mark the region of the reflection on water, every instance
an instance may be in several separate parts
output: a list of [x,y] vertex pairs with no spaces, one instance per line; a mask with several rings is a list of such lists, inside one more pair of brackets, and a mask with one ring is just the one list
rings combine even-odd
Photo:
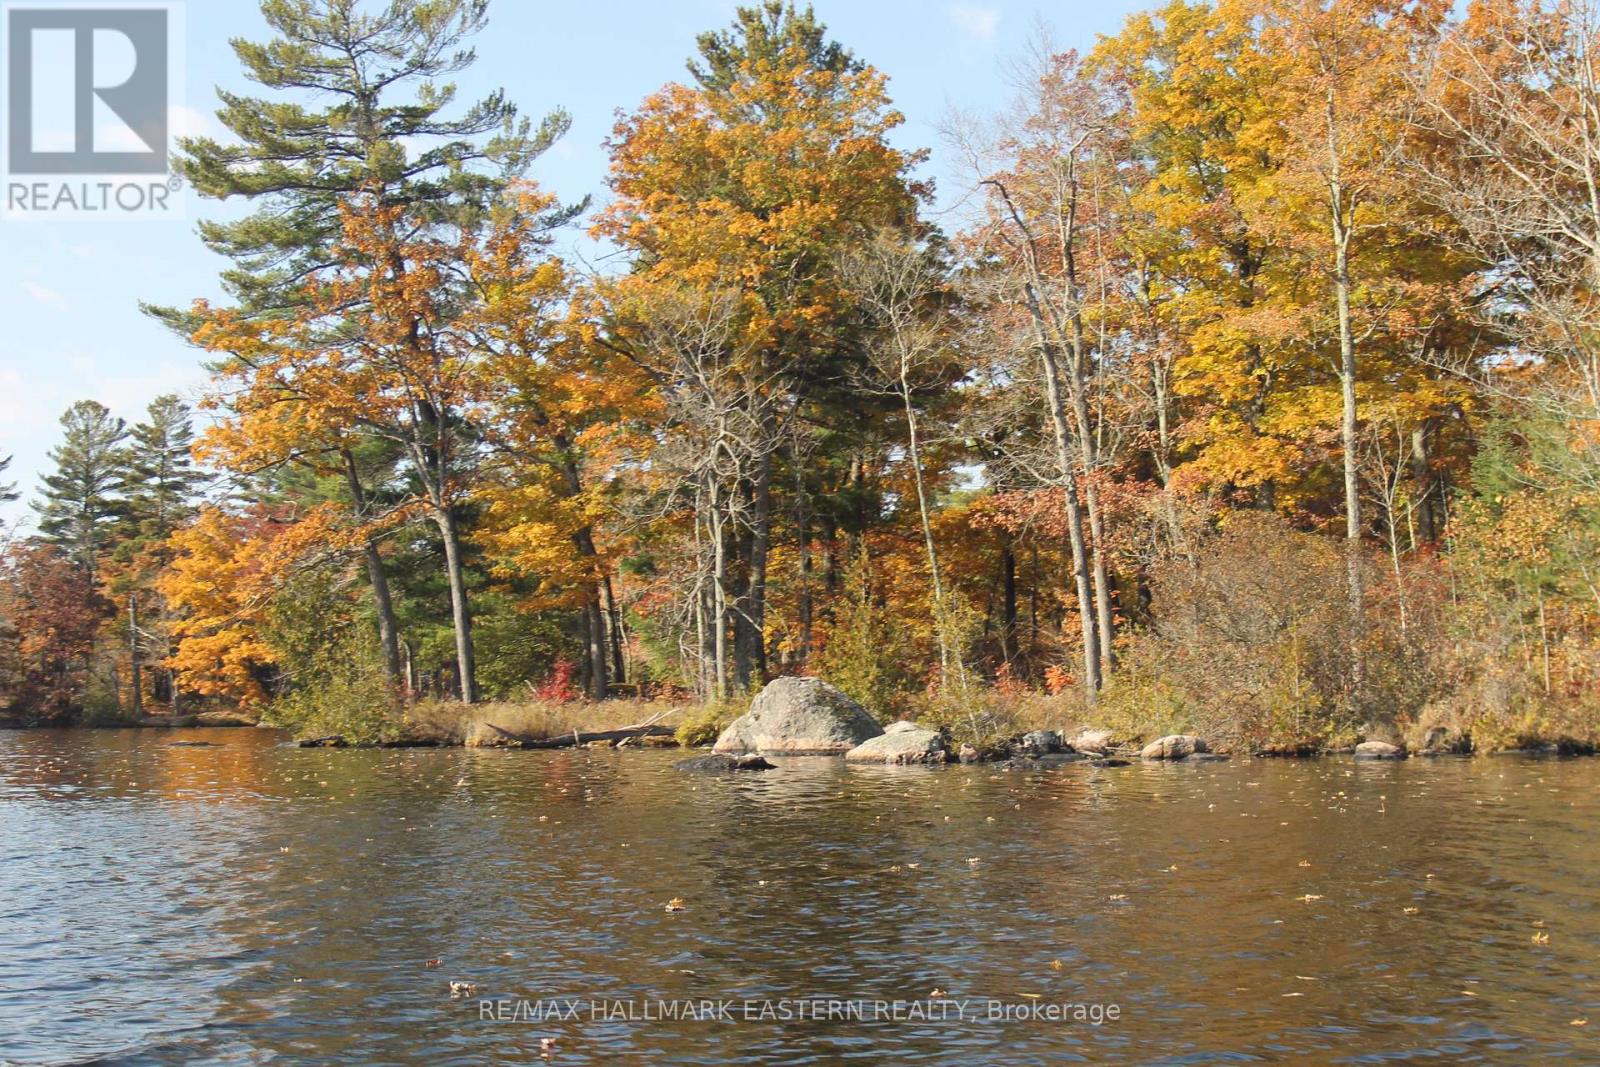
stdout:
[[[0,732],[0,1063],[494,1063],[540,1057],[541,1039],[556,1037],[551,1063],[909,1063],[1600,1062],[1600,762],[1508,758],[1359,765],[1339,760],[1013,771],[987,767],[890,770],[795,759],[770,772],[708,778],[675,772],[672,752],[425,750],[349,751],[287,749],[265,730]],[[1040,1021],[705,1021],[481,1020],[479,999],[925,998],[937,988],[953,999],[1118,1004],[1121,1019],[1101,1025]],[[450,980],[474,982],[478,996],[451,1000]]]

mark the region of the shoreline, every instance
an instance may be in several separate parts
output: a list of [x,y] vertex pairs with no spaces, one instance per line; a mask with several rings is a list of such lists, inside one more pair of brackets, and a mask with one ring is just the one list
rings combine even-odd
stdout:
[[[288,747],[346,750],[380,749],[467,748],[531,751],[578,749],[628,751],[672,749],[685,754],[710,755],[711,745],[683,745],[667,729],[657,729],[623,738],[590,738],[553,734],[541,737],[507,736],[488,741],[473,737],[412,736],[386,740],[350,741],[338,736],[302,737],[285,736],[282,744]],[[1069,749],[1054,753],[1031,755],[1018,749],[1019,737],[1005,749],[975,759],[934,761],[921,766],[1001,765],[1009,768],[1046,769],[1084,763],[1100,766],[1118,766],[1139,763],[1197,763],[1236,759],[1293,761],[1356,756],[1354,745],[1286,750],[1270,748],[1242,753],[1225,750],[1205,753],[1201,759],[1142,759],[1139,738],[1094,754]],[[291,728],[264,723],[237,712],[209,712],[178,716],[149,716],[142,720],[89,723],[56,723],[0,721],[0,731],[56,730],[61,731],[255,729],[291,735]],[[1403,755],[1386,759],[1361,759],[1357,762],[1399,762],[1410,759],[1468,759],[1502,757],[1573,759],[1600,756],[1595,746],[1570,740],[1540,742],[1514,748],[1405,750]],[[773,758],[785,757],[785,753],[775,752]],[[818,756],[819,760],[842,757]]]

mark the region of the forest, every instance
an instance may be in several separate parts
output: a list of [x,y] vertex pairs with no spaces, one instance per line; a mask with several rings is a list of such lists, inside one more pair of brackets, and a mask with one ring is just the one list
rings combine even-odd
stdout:
[[[647,700],[673,704],[689,739],[728,719],[765,680],[794,673],[827,677],[881,718],[915,717],[979,739],[1031,724],[1095,723],[1134,736],[1193,729],[1244,751],[1312,751],[1385,731],[1477,749],[1593,745],[1600,733],[1600,215],[1600,21],[1584,5],[1534,0],[1180,0],[1139,15],[1081,55],[1039,37],[1013,65],[1010,106],[943,119],[941,148],[964,161],[968,209],[959,224],[934,225],[923,151],[902,148],[888,79],[801,5],[765,0],[700,38],[685,74],[617,117],[597,198],[540,188],[527,175],[570,126],[564,111],[529,117],[501,92],[463,103],[451,89],[489,15],[485,0],[263,0],[271,40],[233,42],[253,95],[218,91],[226,139],[182,138],[176,169],[201,198],[250,210],[199,224],[199,241],[226,259],[222,300],[147,309],[210,368],[203,398],[159,397],[132,427],[90,399],[67,410],[29,525],[12,531],[0,560],[0,704],[16,722],[104,723],[211,708],[239,709],[307,733],[383,740],[484,702],[556,708],[580,724]],[[574,232],[613,250],[600,270],[557,251]]]

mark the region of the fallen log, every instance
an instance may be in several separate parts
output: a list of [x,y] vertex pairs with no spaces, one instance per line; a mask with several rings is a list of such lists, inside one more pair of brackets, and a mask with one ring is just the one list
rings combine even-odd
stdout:
[[672,736],[675,731],[670,728],[651,724],[644,724],[607,731],[583,732],[575,730],[572,734],[551,738],[532,738],[514,733],[489,722],[484,721],[483,725],[509,740],[514,741],[521,747],[528,748],[546,749],[581,746],[593,741],[620,741],[652,736]]

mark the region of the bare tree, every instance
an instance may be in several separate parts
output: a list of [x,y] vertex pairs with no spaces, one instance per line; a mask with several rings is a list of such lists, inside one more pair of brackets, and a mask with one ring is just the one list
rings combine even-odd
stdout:
[[911,465],[920,524],[931,581],[933,612],[943,678],[965,688],[967,680],[962,641],[943,578],[932,525],[930,496],[926,476],[919,408],[922,395],[949,379],[944,372],[951,363],[949,345],[953,323],[941,300],[947,293],[944,268],[929,250],[897,233],[885,231],[844,258],[840,273],[873,331],[868,343],[868,357],[858,385],[865,390],[893,395],[901,405],[906,423],[908,458]]
[[[1474,377],[1487,391],[1573,428],[1600,419],[1600,71],[1596,71],[1600,10],[1587,0],[1558,4],[1535,2],[1488,4],[1448,34],[1416,81],[1423,104],[1415,122],[1422,132],[1409,159],[1422,189],[1457,221],[1469,249],[1489,265],[1493,291],[1480,309],[1486,328],[1511,331],[1513,343],[1497,363],[1453,367]],[[1575,448],[1562,475],[1590,488],[1600,488],[1600,451]],[[1545,373],[1530,376],[1525,369],[1537,363]]]
[[1111,105],[1103,87],[1082,70],[1075,54],[1055,51],[1042,33],[1017,75],[1018,99],[1010,111],[992,123],[954,122],[949,134],[963,150],[990,203],[978,240],[993,253],[984,266],[1011,290],[1002,302],[1026,312],[1041,368],[1040,383],[1056,446],[1057,480],[1063,487],[1084,638],[1086,690],[1092,696],[1115,663],[1113,612],[1099,476],[1105,467],[1103,409],[1103,334],[1089,319],[1107,297],[1100,261],[1112,243],[1103,231],[1113,217],[1100,195],[1106,182],[1103,170],[1118,164]]
[[649,463],[662,490],[654,506],[658,513],[690,508],[695,569],[680,606],[680,635],[694,635],[692,660],[702,693],[725,697],[735,685],[732,640],[738,632],[737,619],[745,612],[744,627],[761,631],[761,619],[748,617],[752,576],[745,576],[741,596],[733,576],[733,545],[736,535],[757,533],[764,524],[759,495],[741,490],[757,483],[784,442],[788,412],[777,410],[788,392],[777,375],[755,378],[748,369],[756,364],[741,347],[740,293],[732,286],[701,288],[686,287],[652,294],[648,307],[617,308],[629,321],[626,341],[613,336],[606,343],[638,364],[652,379],[665,406],[665,419]]

